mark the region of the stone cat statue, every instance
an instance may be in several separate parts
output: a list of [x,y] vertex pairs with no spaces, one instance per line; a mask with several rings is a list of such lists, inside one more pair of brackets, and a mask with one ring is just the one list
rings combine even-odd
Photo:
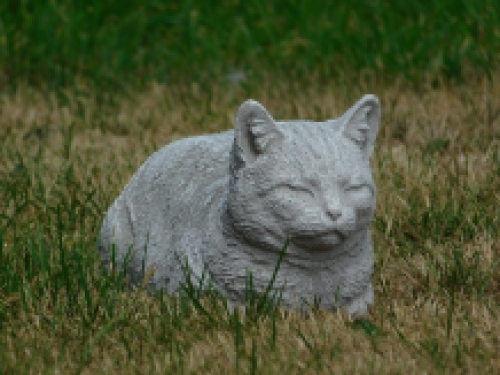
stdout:
[[286,239],[291,239],[274,284],[277,289],[283,286],[282,305],[293,307],[315,299],[323,308],[345,307],[350,314],[365,315],[374,298],[371,280],[374,262],[372,242],[369,227],[375,212],[375,187],[370,164],[380,120],[380,103],[374,95],[366,95],[338,119],[323,122],[301,121],[276,121],[260,103],[250,100],[243,103],[237,114],[234,130],[212,135],[193,137],[174,142],[153,154],[139,169],[108,211],[102,225],[99,248],[105,264],[109,264],[113,246],[118,266],[123,264],[126,253],[132,251],[127,273],[132,284],[139,284],[151,266],[155,270],[146,287],[151,291],[162,289],[173,295],[184,280],[186,259],[193,277],[209,276],[213,286],[234,303],[243,302],[248,271],[252,272],[254,288],[263,291],[269,282]]

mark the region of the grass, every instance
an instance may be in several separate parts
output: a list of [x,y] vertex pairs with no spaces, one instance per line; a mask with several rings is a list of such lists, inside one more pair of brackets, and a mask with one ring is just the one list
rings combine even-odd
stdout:
[[[328,5],[318,1],[221,1],[216,8],[203,1],[52,1],[38,2],[6,0],[0,3],[0,300],[0,374],[38,373],[417,373],[499,373],[500,229],[500,73],[496,67],[500,45],[500,4],[496,1],[441,0],[427,4],[399,1],[338,1]],[[373,225],[375,248],[375,305],[367,319],[353,320],[341,312],[335,314],[316,309],[308,316],[279,308],[279,295],[255,293],[249,273],[246,310],[231,310],[224,299],[212,290],[202,294],[197,283],[187,281],[178,298],[126,288],[124,270],[103,271],[96,253],[96,240],[104,213],[141,163],[157,148],[178,138],[232,128],[237,106],[250,96],[264,103],[276,118],[307,118],[315,120],[336,117],[367,91],[379,95],[383,106],[383,119],[373,164],[378,191],[377,213]]]
[[[262,373],[499,373],[500,237],[499,229],[500,173],[500,74],[494,71],[489,79],[472,74],[461,84],[431,79],[421,81],[418,90],[402,78],[389,85],[363,76],[349,85],[341,78],[326,80],[311,76],[307,79],[267,76],[239,85],[228,83],[171,85],[157,82],[121,95],[102,94],[88,88],[47,91],[22,85],[0,97],[0,288],[0,373]],[[104,213],[140,164],[158,147],[185,136],[231,128],[238,105],[250,96],[262,102],[276,118],[306,118],[317,120],[336,117],[367,91],[379,95],[383,108],[383,119],[372,165],[379,195],[373,228],[375,247],[375,306],[366,320],[352,320],[342,312],[335,314],[317,309],[307,317],[297,312],[287,312],[252,293],[250,276],[248,295],[254,309],[231,311],[220,297],[213,293],[203,296],[196,285],[188,284],[177,299],[160,293],[150,296],[141,288],[129,291],[122,271],[102,271],[96,251],[96,239]]]
[[500,4],[495,0],[442,0],[428,3],[394,0],[390,2],[355,0],[334,2],[283,0],[268,2],[259,0],[245,1],[229,0],[219,1],[217,7],[203,0],[173,1],[142,0],[110,1],[79,1],[57,0],[50,1],[6,0],[0,3],[0,83],[5,87],[15,87],[20,80],[37,85],[41,84],[53,87],[74,86],[76,81],[86,81],[99,89],[120,88],[131,83],[146,85],[153,80],[171,83],[181,80],[212,83],[215,78],[253,76],[269,71],[291,73],[307,78],[313,71],[320,71],[327,80],[368,69],[389,77],[402,75],[418,83],[424,74],[444,75],[459,80],[467,76],[469,67],[490,74],[497,64],[500,45]]

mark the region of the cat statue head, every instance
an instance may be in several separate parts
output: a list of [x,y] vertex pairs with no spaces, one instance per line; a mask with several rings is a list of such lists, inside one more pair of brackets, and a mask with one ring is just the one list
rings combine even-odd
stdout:
[[230,170],[231,179],[228,200],[228,209],[235,232],[257,246],[278,251],[289,236],[296,251],[314,253],[342,252],[349,240],[362,232],[366,232],[373,218],[376,204],[375,187],[370,165],[380,121],[380,103],[374,95],[366,95],[338,119],[323,122],[301,121],[276,121],[261,104],[253,100],[248,100],[241,105],[237,114]]

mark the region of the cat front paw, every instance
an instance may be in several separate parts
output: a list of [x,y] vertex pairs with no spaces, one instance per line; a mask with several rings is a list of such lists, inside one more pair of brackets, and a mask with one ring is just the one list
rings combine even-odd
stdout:
[[344,306],[347,311],[351,316],[356,317],[363,317],[367,315],[371,306],[373,305],[374,299],[373,285],[370,283],[360,295],[356,297],[351,300]]

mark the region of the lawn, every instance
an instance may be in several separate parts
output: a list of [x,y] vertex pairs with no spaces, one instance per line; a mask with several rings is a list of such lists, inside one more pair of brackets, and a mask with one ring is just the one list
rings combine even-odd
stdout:
[[[500,71],[495,67],[498,60],[500,6],[495,2],[440,1],[426,7],[395,1],[390,9],[383,2],[341,1],[337,8],[305,7],[299,2],[282,0],[271,3],[227,1],[213,9],[201,2],[91,2],[51,2],[5,1],[0,6],[0,260],[0,374],[189,373],[321,374],[408,373],[500,373]],[[377,211],[372,227],[375,246],[375,304],[367,319],[353,320],[343,312],[313,311],[309,316],[279,308],[256,312],[228,311],[218,296],[200,297],[194,285],[188,285],[178,298],[126,288],[123,272],[103,270],[95,248],[104,213],[140,165],[152,152],[176,139],[231,129],[240,103],[251,97],[263,103],[276,119],[309,119],[319,121],[339,116],[366,92],[378,95],[382,105],[382,121],[372,163],[377,189]],[[137,38],[128,37],[127,30],[142,30]]]

